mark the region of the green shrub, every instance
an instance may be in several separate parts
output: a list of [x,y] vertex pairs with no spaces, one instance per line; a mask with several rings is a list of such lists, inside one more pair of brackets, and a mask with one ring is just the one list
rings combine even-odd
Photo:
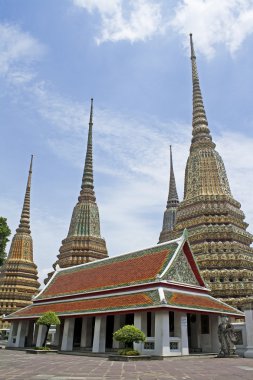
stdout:
[[61,324],[61,322],[59,318],[55,312],[48,311],[48,312],[43,313],[38,319],[36,322],[37,325],[45,325],[47,328],[43,344],[42,346],[45,348],[48,335],[49,330],[51,325],[56,325],[56,326]]
[[144,342],[146,338],[145,334],[140,330],[133,325],[125,325],[125,326],[118,330],[113,334],[113,338],[117,341],[122,342],[124,343],[126,348],[131,348],[132,350],[133,346],[134,341],[135,343]]

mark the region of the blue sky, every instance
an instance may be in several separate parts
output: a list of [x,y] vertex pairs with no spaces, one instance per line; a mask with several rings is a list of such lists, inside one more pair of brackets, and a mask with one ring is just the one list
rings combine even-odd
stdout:
[[79,194],[86,147],[90,98],[94,96],[94,164],[95,188],[100,214],[102,235],[106,240],[109,254],[114,255],[156,244],[160,233],[168,189],[169,163],[169,144],[173,145],[174,166],[179,195],[182,200],[184,171],[191,138],[192,93],[188,33],[193,33],[201,86],[210,129],[226,167],[233,195],[242,205],[251,233],[253,229],[253,208],[251,197],[253,182],[253,74],[253,0],[91,0],[0,0],[0,124],[1,128],[0,147],[0,169],[1,173],[0,214],[6,217],[13,233],[18,225],[22,206],[31,154],[35,154],[31,198],[31,226],[34,243],[34,257],[42,280],[55,260],[62,240],[66,237],[73,208]]

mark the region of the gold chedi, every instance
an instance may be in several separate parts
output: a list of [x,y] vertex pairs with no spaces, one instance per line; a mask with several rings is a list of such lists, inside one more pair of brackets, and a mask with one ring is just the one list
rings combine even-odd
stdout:
[[190,34],[193,90],[193,103],[192,140],[185,172],[184,198],[177,209],[177,214],[174,235],[179,235],[184,229],[188,228],[190,243],[206,283],[211,287],[212,295],[236,307],[242,306],[246,301],[253,300],[253,250],[250,246],[253,240],[253,236],[247,230],[248,224],[244,221],[245,217],[239,202],[233,198],[222,158],[215,149],[215,144],[212,139],[208,125],[201,92],[192,38]]
[[21,215],[20,223],[12,240],[10,250],[7,258],[0,270],[0,328],[7,328],[9,323],[2,320],[2,316],[12,313],[23,307],[30,305],[32,298],[38,291],[39,285],[37,267],[33,260],[33,242],[30,227],[30,195],[33,157],[32,155],[30,166],[24,201],[23,207]]

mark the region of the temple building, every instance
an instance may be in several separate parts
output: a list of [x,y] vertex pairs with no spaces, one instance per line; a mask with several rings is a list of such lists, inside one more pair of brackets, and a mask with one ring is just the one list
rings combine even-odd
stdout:
[[244,221],[245,217],[239,202],[233,198],[222,158],[216,150],[209,129],[201,92],[192,38],[190,34],[193,90],[193,102],[192,139],[185,174],[184,199],[178,206],[174,236],[179,236],[186,227],[189,232],[189,240],[194,254],[204,279],[211,288],[213,296],[222,300],[227,303],[236,307],[240,307],[246,302],[253,301],[253,250],[250,246],[253,240],[253,236],[247,230],[248,224]]
[[[88,136],[86,156],[80,194],[78,198],[78,202],[74,208],[67,237],[62,242],[62,244],[59,250],[58,260],[53,265],[54,270],[56,269],[57,265],[62,268],[73,266],[80,264],[85,263],[104,258],[108,256],[105,240],[100,236],[100,225],[99,212],[94,191],[93,170],[92,138],[93,118],[93,99],[91,99],[90,115]],[[47,283],[53,273],[52,271],[44,282]]]
[[6,328],[10,325],[2,319],[3,315],[12,313],[32,303],[32,297],[38,293],[38,289],[40,285],[38,281],[38,276],[37,267],[33,260],[33,242],[30,227],[30,195],[33,157],[32,155],[30,166],[24,201],[19,227],[16,229],[16,233],[13,238],[8,256],[4,264],[1,268],[0,275],[0,328]]
[[172,155],[172,148],[170,145],[170,173],[169,190],[167,203],[165,212],[164,213],[162,230],[160,234],[159,240],[159,244],[160,243],[173,239],[174,235],[174,229],[176,218],[177,209],[179,204],[179,200],[176,187],[175,175],[174,174]]
[[217,331],[220,316],[226,315],[243,319],[243,313],[232,307],[211,297],[197,266],[189,245],[186,230],[180,238],[151,247],[146,249],[67,268],[58,268],[45,287],[36,297],[31,305],[8,316],[7,320],[11,322],[11,328],[7,347],[15,348],[37,346],[41,346],[45,336],[46,326],[39,326],[34,323],[44,312],[51,311],[56,312],[61,321],[61,325],[57,327],[54,344],[60,351],[91,351],[95,353],[102,353],[119,348],[119,343],[112,339],[112,333],[126,324],[133,324],[144,332],[147,337],[144,343],[134,344],[140,353],[158,356],[170,356],[187,355],[191,352],[218,352],[219,346]]

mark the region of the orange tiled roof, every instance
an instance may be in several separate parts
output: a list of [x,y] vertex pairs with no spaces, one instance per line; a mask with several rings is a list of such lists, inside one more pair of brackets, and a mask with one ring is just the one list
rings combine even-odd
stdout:
[[175,307],[186,308],[192,308],[195,310],[200,310],[221,311],[230,313],[235,314],[242,314],[232,307],[219,301],[208,295],[203,296],[185,293],[173,293],[169,291],[165,290],[165,294],[166,300],[168,304]]
[[208,311],[221,314],[242,315],[242,313],[231,307],[222,303],[208,295],[192,295],[188,293],[181,293],[164,290],[166,303],[160,301],[158,290],[154,289],[146,292],[138,292],[129,294],[117,295],[110,295],[107,297],[99,297],[90,299],[58,301],[53,302],[45,301],[44,304],[40,303],[31,305],[12,314],[5,319],[39,318],[38,317],[47,311],[55,311],[59,316],[78,315],[93,315],[105,312],[115,312],[131,310],[148,310],[151,308],[165,307],[172,310],[174,308],[180,309],[186,311]]
[[170,260],[178,245],[174,243],[163,246],[158,246],[153,248],[103,260],[92,263],[71,268],[67,268],[58,272],[42,293],[35,299],[53,298],[66,295],[85,293],[97,290],[109,289],[121,286],[150,282],[156,279],[157,274],[161,273]]
[[37,317],[45,312],[49,311],[53,311],[59,315],[78,314],[90,314],[98,312],[114,310],[119,310],[129,308],[134,309],[138,308],[143,307],[153,306],[154,304],[158,304],[158,295],[157,291],[151,291],[149,292],[143,292],[116,296],[104,297],[90,299],[61,302],[50,303],[40,304],[35,304],[28,307],[22,309],[11,315],[12,318],[19,317]]

